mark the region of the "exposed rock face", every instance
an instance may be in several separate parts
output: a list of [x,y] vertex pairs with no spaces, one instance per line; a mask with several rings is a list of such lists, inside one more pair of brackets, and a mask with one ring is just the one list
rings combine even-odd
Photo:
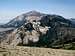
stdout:
[[[14,32],[7,37],[11,37],[11,38],[9,38],[9,40],[6,41],[9,42],[10,41],[10,43],[9,44],[14,46],[18,44],[21,43],[22,45],[28,45],[29,44],[37,43],[39,41],[40,38],[39,38],[41,35],[46,35],[46,32],[50,29],[48,27],[41,27],[40,25],[39,27],[37,25],[38,29],[37,28],[33,28],[34,25],[30,23],[27,23],[27,24],[15,30]],[[28,25],[30,25],[28,26]],[[11,36],[12,35],[12,37]],[[10,40],[11,40],[11,41]]]
[[8,22],[9,25],[14,24],[12,26],[16,27],[15,26],[16,22],[18,27],[13,31],[13,32],[8,35],[7,40],[5,40],[1,43],[6,43],[10,45],[16,46],[17,45],[23,45],[36,46],[51,47],[57,45],[55,46],[59,45],[63,45],[63,47],[65,43],[74,42],[75,42],[74,39],[75,41],[75,34],[74,36],[75,31],[74,27],[73,29],[72,26],[71,21],[70,21],[66,19],[61,16],[55,15],[51,15],[43,14],[33,11],[29,12],[25,14],[24,14],[21,16],[19,16],[15,19],[9,23]]

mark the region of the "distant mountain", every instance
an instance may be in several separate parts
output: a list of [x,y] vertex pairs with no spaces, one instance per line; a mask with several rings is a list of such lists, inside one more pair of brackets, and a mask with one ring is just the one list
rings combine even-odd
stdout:
[[[6,24],[2,25],[0,25],[0,27],[9,28],[7,27],[12,27],[16,28],[21,26],[27,22],[35,20],[39,21],[40,20],[42,19],[40,18],[47,16],[47,15],[51,18],[55,18],[55,20],[57,20],[65,22],[67,21],[68,22],[70,21],[66,19],[61,16],[57,15],[51,15],[42,13],[35,11],[31,11],[29,12],[28,12],[18,16],[10,21]],[[46,20],[46,19],[45,18],[45,20]]]
[[72,27],[74,27],[75,29],[75,18],[70,18],[72,19],[68,19],[71,21]]
[[[46,14],[35,11],[31,11],[26,13],[25,13],[16,17],[10,21],[6,24],[2,25],[0,25],[0,36],[1,38],[0,37],[0,42],[3,44],[14,45],[12,46],[20,45],[35,46],[42,47],[40,46],[44,47],[48,47],[59,48],[66,48],[66,46],[68,43],[70,47],[67,49],[72,48],[74,48],[75,49],[74,45],[75,46],[73,43],[75,42],[75,29],[73,23],[74,25],[74,21],[72,18],[71,20],[67,19],[62,16],[58,15],[54,15]],[[5,27],[3,28],[1,28],[1,27]]]
[[[31,11],[24,14],[20,15],[8,22],[7,24],[3,25],[0,26],[0,27],[5,27],[5,28],[8,28],[8,27],[19,27],[21,26],[28,21],[28,18],[30,21],[31,19],[39,19],[41,16],[44,16],[45,14],[36,11]],[[30,18],[30,19],[29,18]]]
[[3,23],[0,23],[0,25],[3,25]]

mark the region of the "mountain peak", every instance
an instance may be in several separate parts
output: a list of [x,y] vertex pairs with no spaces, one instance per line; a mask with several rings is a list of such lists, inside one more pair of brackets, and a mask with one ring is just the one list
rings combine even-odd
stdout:
[[44,14],[34,10],[29,12],[28,12],[24,15],[31,16],[40,16],[44,15]]
[[37,11],[35,11],[37,10],[33,10],[26,13],[41,13]]
[[37,10],[33,10],[28,13],[41,13],[37,11],[35,11]]

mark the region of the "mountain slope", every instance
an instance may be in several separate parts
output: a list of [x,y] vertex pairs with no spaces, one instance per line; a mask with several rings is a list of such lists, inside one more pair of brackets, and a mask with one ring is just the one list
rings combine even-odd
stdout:
[[70,18],[72,19],[68,19],[71,21],[72,25],[72,27],[74,27],[75,29],[75,18]]
[[[18,16],[10,21],[6,24],[2,25],[0,25],[0,27],[6,27],[4,28],[13,27],[19,27],[23,25],[25,23],[29,21],[37,20],[38,21],[42,19],[40,18],[42,18],[48,15],[48,14],[41,13],[36,11],[32,11],[28,12]],[[66,19],[58,15],[49,15],[49,17],[54,19],[55,17],[55,21],[56,20],[59,21],[57,20],[69,23],[69,20]]]
[[42,47],[42,46],[45,47],[54,47],[59,46],[56,48],[63,48],[65,44],[71,43],[75,42],[74,39],[75,41],[75,36],[74,32],[75,34],[75,29],[73,28],[72,27],[71,21],[67,19],[64,18],[64,17],[57,15],[53,15],[45,14],[34,11],[30,11],[30,12],[23,14],[19,16],[18,16],[3,26],[10,27],[14,27],[15,28],[12,32],[7,35],[6,40],[3,41],[2,44],[6,44],[14,46],[19,45],[35,46]]
[[36,19],[42,18],[40,17],[45,15],[45,14],[35,11],[31,11],[29,12],[28,12],[18,16],[10,21],[6,24],[5,25],[1,25],[0,27],[6,27],[4,28],[13,27],[19,27],[23,25],[23,24],[27,22],[28,18],[30,20],[34,19],[38,18]]

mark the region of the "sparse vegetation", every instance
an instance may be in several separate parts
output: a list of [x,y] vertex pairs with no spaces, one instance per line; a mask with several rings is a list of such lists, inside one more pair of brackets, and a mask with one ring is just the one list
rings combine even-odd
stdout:
[[64,17],[57,15],[52,15],[44,14],[37,12],[28,12],[26,16],[26,14],[21,15],[23,16],[22,19],[20,17],[19,19],[21,19],[21,21],[19,21],[18,18],[19,16],[14,19],[7,24],[5,25],[9,26],[7,25],[14,27],[15,29],[11,31],[12,30],[6,31],[5,35],[6,33],[5,37],[3,33],[3,36],[7,39],[5,39],[2,41],[0,41],[2,45],[3,44],[7,44],[13,46],[18,46],[16,45],[23,46],[27,46],[40,47],[53,48],[66,49],[70,49],[68,50],[72,49],[71,50],[73,49],[74,51],[75,47],[74,48],[75,44],[74,41],[75,43],[75,28],[73,28],[70,20],[64,18]]

